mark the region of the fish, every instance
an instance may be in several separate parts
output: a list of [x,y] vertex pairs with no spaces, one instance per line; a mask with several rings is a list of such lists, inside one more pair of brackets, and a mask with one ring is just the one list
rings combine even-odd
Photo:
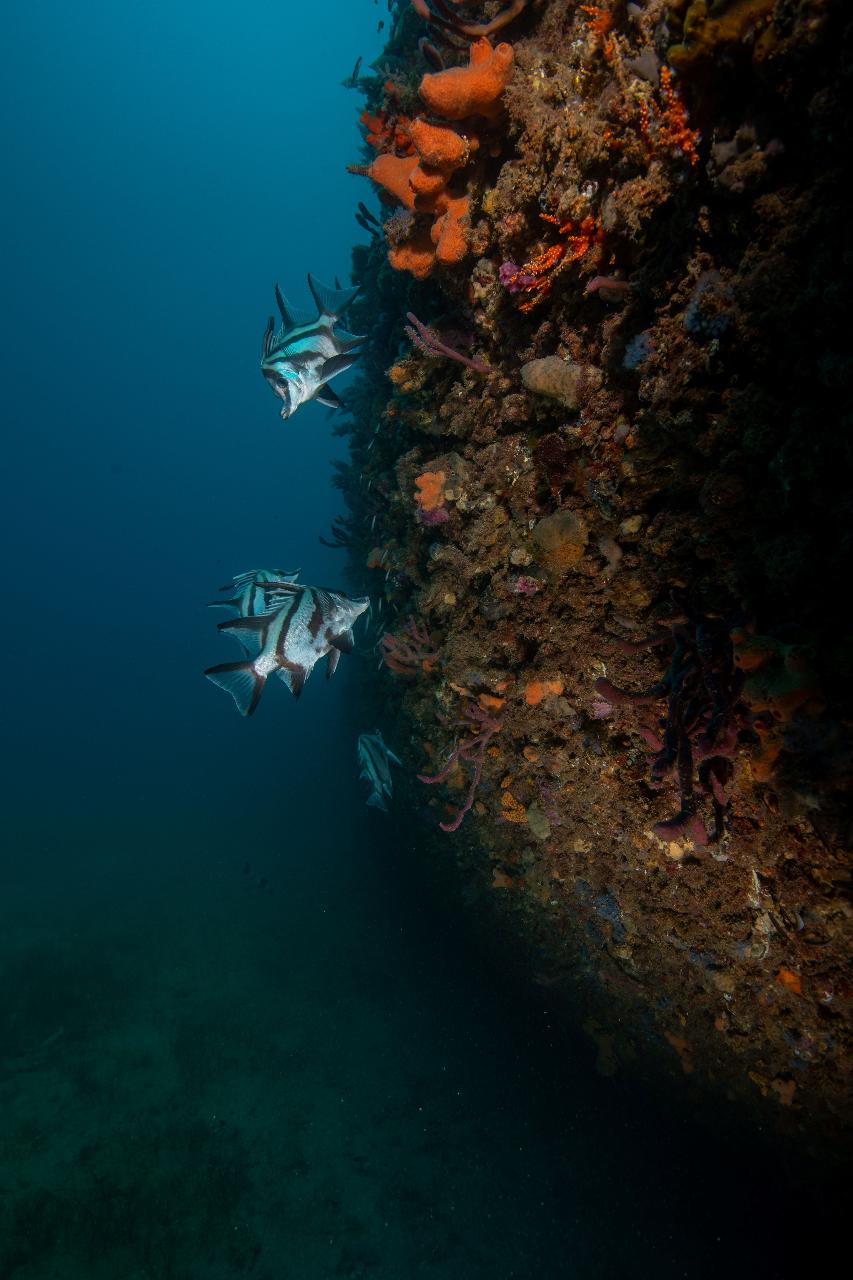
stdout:
[[235,575],[232,582],[219,588],[220,592],[231,592],[229,598],[209,601],[206,607],[231,609],[239,616],[256,616],[270,612],[282,604],[281,593],[297,581],[300,570],[261,570]]
[[313,399],[333,409],[341,407],[341,400],[328,385],[330,380],[350,367],[359,356],[358,348],[368,335],[354,335],[342,330],[335,331],[336,323],[358,294],[360,287],[333,290],[320,284],[308,274],[308,284],[318,310],[317,317],[294,308],[284,297],[276,284],[275,295],[282,322],[278,332],[274,333],[275,317],[270,317],[263,337],[261,371],[274,393],[282,402],[281,417],[286,420],[303,404]]
[[204,675],[231,695],[242,716],[251,716],[256,709],[268,676],[275,673],[296,697],[300,696],[305,682],[318,661],[327,655],[327,679],[334,673],[341,653],[350,653],[354,647],[353,624],[369,605],[369,597],[353,598],[326,588],[289,584],[282,594],[284,602],[274,612],[252,616],[241,616],[218,623],[218,631],[234,636],[244,647],[248,657],[245,661],[219,664],[204,671]]
[[366,805],[387,811],[386,797],[390,800],[393,790],[390,762],[402,767],[401,762],[385,743],[381,731],[377,730],[374,734],[361,734],[358,739],[357,750],[358,760],[362,767],[360,777],[371,784],[371,791]]

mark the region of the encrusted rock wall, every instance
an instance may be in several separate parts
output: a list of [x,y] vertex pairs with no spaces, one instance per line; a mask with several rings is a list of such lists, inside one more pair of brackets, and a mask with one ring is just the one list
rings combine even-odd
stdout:
[[[849,214],[842,197],[849,110],[850,23],[844,7],[824,0],[576,4],[568,0],[459,5],[455,28],[438,5],[425,27],[422,4],[398,4],[385,59],[364,79],[370,152],[406,160],[404,180],[433,181],[444,203],[380,183],[380,216],[359,215],[370,240],[354,250],[354,277],[365,288],[352,325],[371,334],[361,378],[351,395],[350,460],[337,474],[349,510],[336,535],[351,548],[351,571],[376,602],[376,698],[402,706],[409,741],[393,736],[412,773],[405,803],[429,810],[444,857],[456,860],[527,956],[537,954],[536,980],[579,1000],[603,1070],[671,1070],[697,1089],[744,1099],[780,1129],[827,1135],[849,1120],[851,644],[843,619],[850,569],[850,495]],[[453,167],[439,170],[417,155],[418,119],[457,130]],[[462,83],[498,63],[462,28],[499,21],[500,76]],[[464,116],[420,80],[450,74]],[[454,255],[436,252],[450,207],[454,208]]]

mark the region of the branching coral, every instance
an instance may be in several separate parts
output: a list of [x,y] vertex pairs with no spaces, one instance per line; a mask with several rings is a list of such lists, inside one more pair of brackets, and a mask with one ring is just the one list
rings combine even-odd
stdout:
[[660,69],[660,88],[662,103],[660,107],[650,98],[644,98],[641,104],[640,127],[643,136],[651,150],[680,154],[685,157],[690,165],[695,166],[699,159],[697,148],[700,135],[688,127],[686,110],[679,94],[672,82],[672,71],[667,65]]
[[385,632],[380,642],[383,660],[388,669],[401,676],[412,677],[422,673],[428,673],[433,670],[438,657],[438,652],[433,646],[428,630],[424,624],[411,617],[398,635]]
[[412,0],[412,6],[420,17],[437,27],[456,35],[474,37],[486,37],[506,26],[522,13],[528,5],[529,0],[513,0],[490,21],[484,23],[468,22],[450,10],[444,0]]
[[470,702],[463,707],[459,720],[460,727],[471,736],[457,742],[445,766],[435,775],[418,774],[418,780],[428,785],[444,783],[461,761],[470,764],[472,772],[466,797],[452,821],[439,823],[442,830],[449,833],[456,831],[471,808],[481,779],[486,751],[492,739],[501,729],[501,722],[491,716],[478,703]]
[[[653,829],[660,838],[670,840],[685,833],[697,846],[721,839],[727,805],[726,785],[732,774],[731,759],[738,738],[734,712],[742,687],[742,679],[734,663],[728,625],[719,620],[692,614],[685,621],[673,625],[670,636],[657,632],[645,643],[658,644],[671,637],[674,647],[669,666],[661,679],[648,689],[637,692],[624,691],[603,678],[595,682],[597,695],[611,704],[652,704],[666,697],[668,703],[666,717],[656,726],[640,725],[639,732],[652,751],[652,782],[658,785],[675,772],[680,792],[680,811],[673,817],[656,824]],[[713,830],[709,833],[698,811],[697,779],[701,793],[710,796],[714,819]]]
[[583,258],[592,248],[601,244],[603,240],[603,232],[600,223],[590,215],[578,222],[572,220],[562,221],[548,213],[541,213],[540,217],[557,228],[560,239],[520,267],[505,262],[500,271],[500,281],[511,292],[524,292],[533,295],[521,303],[519,310],[526,312],[531,310],[550,292],[555,276],[568,265]]
[[435,331],[423,324],[411,311],[406,315],[410,323],[404,330],[414,346],[424,354],[432,358],[444,357],[462,364],[481,374],[492,373],[491,367],[484,362],[464,355],[442,341]]

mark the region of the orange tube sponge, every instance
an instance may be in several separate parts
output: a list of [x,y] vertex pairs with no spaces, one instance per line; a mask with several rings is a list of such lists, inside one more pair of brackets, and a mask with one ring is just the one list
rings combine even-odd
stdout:
[[456,67],[424,76],[419,89],[421,98],[436,115],[448,120],[460,120],[473,115],[494,116],[499,108],[499,100],[508,83],[513,63],[513,46],[502,42],[493,49],[487,38],[481,37],[470,46],[469,63],[468,68]]
[[419,118],[412,123],[410,130],[412,140],[422,163],[431,168],[440,170],[448,175],[468,162],[471,150],[476,148],[476,143],[467,139],[446,125],[432,125]]
[[437,216],[431,231],[431,238],[436,247],[435,252],[436,260],[444,265],[452,265],[462,260],[467,252],[467,224],[470,201],[468,196],[454,197],[444,193],[437,203]]
[[410,272],[416,279],[423,280],[431,273],[435,262],[435,248],[428,230],[421,230],[389,247],[388,260],[392,269]]
[[415,195],[410,184],[410,178],[418,162],[416,155],[399,157],[385,152],[377,156],[370,166],[348,166],[349,172],[365,175],[407,208],[413,210],[415,206]]
[[422,209],[429,206],[429,201],[445,188],[447,181],[447,175],[443,170],[420,164],[413,171],[409,180],[410,186],[415,195],[418,207]]

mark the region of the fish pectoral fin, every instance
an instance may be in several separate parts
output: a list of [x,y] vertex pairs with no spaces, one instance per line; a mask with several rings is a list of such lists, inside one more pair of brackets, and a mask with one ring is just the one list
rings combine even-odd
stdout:
[[342,315],[351,304],[360,291],[360,286],[348,289],[335,290],[324,286],[315,280],[309,272],[307,279],[309,287],[321,315],[336,317]]
[[401,761],[391,750],[386,747],[385,749],[386,753],[388,759],[399,767],[403,767]]
[[342,402],[335,392],[324,383],[318,389],[314,397],[319,403],[333,409],[338,409],[343,407]]
[[351,653],[355,646],[354,636],[351,627],[336,636],[331,637],[329,642],[333,647],[335,651],[346,653]]
[[214,683],[232,696],[242,716],[251,716],[256,708],[262,692],[266,677],[258,674],[250,662],[220,664],[204,671],[204,675]]
[[355,362],[358,357],[354,354],[343,353],[329,358],[324,362],[320,371],[320,375],[324,384],[334,377],[350,368]]
[[340,656],[340,649],[333,647],[328,651],[327,660],[326,675],[327,679],[333,675],[338,663]]
[[227,608],[233,608],[239,612],[241,605],[239,598],[230,598],[232,599],[215,600],[206,603],[206,607]]

